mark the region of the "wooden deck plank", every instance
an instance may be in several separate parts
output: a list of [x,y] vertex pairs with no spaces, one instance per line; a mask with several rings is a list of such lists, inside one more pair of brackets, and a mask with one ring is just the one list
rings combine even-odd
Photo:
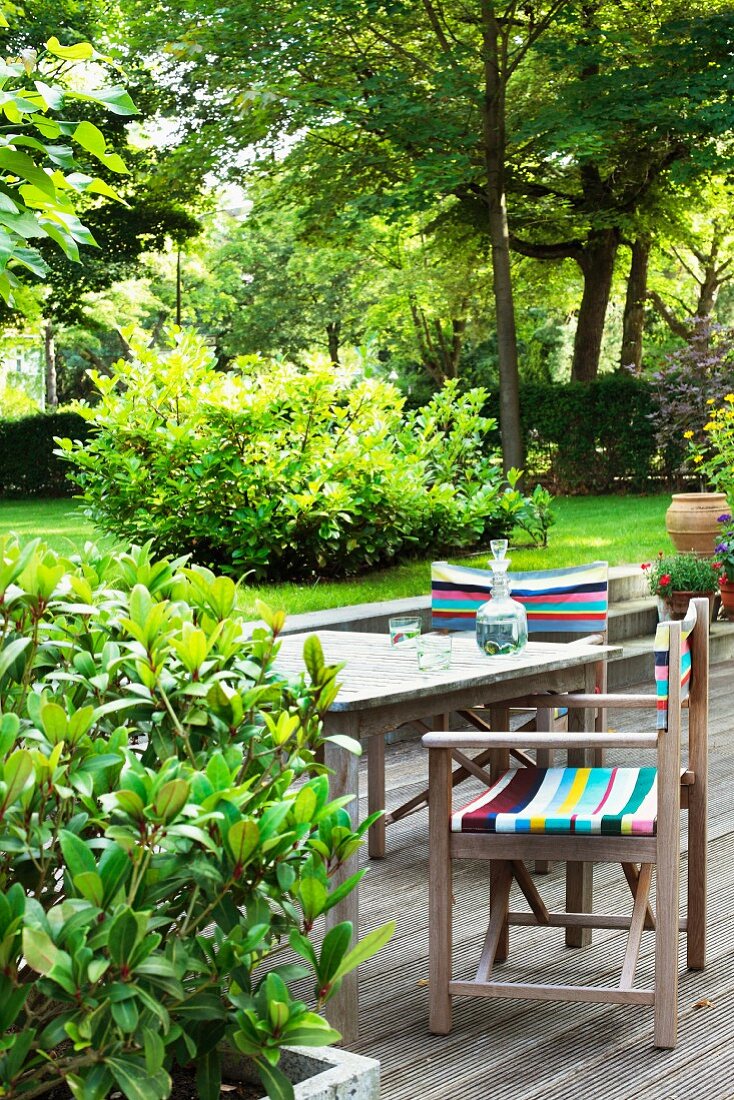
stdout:
[[[734,793],[734,677],[730,663],[711,669],[710,758],[710,905],[708,966],[702,973],[685,970],[685,937],[681,937],[679,1045],[672,1051],[654,1050],[652,1010],[608,1005],[455,999],[453,1032],[447,1036],[433,1036],[427,1030],[427,815],[423,811],[388,828],[387,859],[372,863],[361,888],[363,932],[397,915],[398,925],[392,943],[360,969],[360,1039],[351,1048],[381,1060],[383,1100],[588,1100],[590,1085],[607,1100],[687,1100],[692,1094],[710,1100],[734,1100]],[[497,969],[498,980],[590,980],[599,985],[618,977],[626,934],[615,930],[595,931],[593,947],[579,952],[563,947],[563,930],[512,928],[510,958]],[[481,866],[464,864],[457,868],[455,887],[455,977],[470,977],[481,947],[482,931],[469,915],[487,907],[488,882]],[[422,788],[426,766],[425,751],[417,743],[400,743],[387,748],[388,805]],[[619,868],[600,866],[595,886],[596,906],[607,911],[633,902]],[[652,932],[643,932],[636,986],[646,985],[652,978]],[[563,903],[564,884],[557,866],[539,884],[551,904]],[[640,716],[615,716],[618,729],[633,729]],[[544,973],[538,974],[536,943],[553,943],[542,955]],[[684,859],[682,892],[685,897],[686,868]],[[366,772],[360,779],[366,795]]]

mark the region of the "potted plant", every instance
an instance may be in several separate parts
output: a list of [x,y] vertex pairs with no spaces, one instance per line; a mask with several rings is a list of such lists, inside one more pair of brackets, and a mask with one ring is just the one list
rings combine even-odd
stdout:
[[719,584],[720,588],[722,607],[728,618],[734,618],[734,517],[729,513],[724,513],[717,518],[722,529],[719,542],[716,547],[717,560],[721,563],[720,578]]
[[682,433],[688,448],[687,460],[690,467],[711,491],[697,494],[674,494],[672,504],[666,515],[666,527],[677,549],[707,554],[715,553],[714,546],[719,529],[719,517],[734,493],[734,393],[728,392],[716,400],[711,396],[706,403],[707,417],[702,426],[691,427]]
[[651,380],[656,391],[654,418],[657,442],[668,469],[683,473],[688,483],[692,475],[698,483],[693,491],[674,493],[666,517],[666,528],[676,550],[712,555],[717,533],[717,517],[726,507],[726,486],[707,458],[713,408],[718,404],[725,405],[730,396],[732,367],[734,360],[734,329],[717,324],[704,316],[691,320],[685,344],[665,356],[662,366],[653,373]]
[[721,563],[692,553],[678,553],[665,556],[662,551],[652,563],[643,563],[641,567],[646,573],[651,593],[657,597],[660,619],[683,619],[690,600],[698,595],[708,597],[712,619],[719,582]]

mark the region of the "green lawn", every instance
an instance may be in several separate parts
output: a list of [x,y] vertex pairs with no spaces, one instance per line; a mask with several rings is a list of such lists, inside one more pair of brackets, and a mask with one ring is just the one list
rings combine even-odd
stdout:
[[[616,496],[559,498],[553,506],[558,522],[550,529],[548,548],[516,548],[511,551],[512,567],[519,570],[548,569],[595,560],[608,560],[610,564],[637,563],[651,559],[660,549],[667,551],[673,549],[665,528],[665,513],[670,503],[670,495],[666,493],[652,496]],[[430,591],[430,563],[436,556],[430,554],[423,559],[347,581],[321,581],[308,585],[280,584],[243,586],[242,606],[247,615],[255,616],[254,601],[259,598],[292,614],[357,603],[412,596]],[[460,559],[468,564],[484,567],[490,554],[488,548],[483,554]]]
[[64,555],[82,547],[87,540],[100,540],[100,535],[85,517],[81,516],[74,502],[67,499],[48,500],[34,499],[0,501],[0,534],[13,532],[25,538],[41,537],[54,550]]
[[[524,570],[551,568],[599,559],[615,564],[642,562],[671,547],[664,525],[665,512],[670,502],[668,493],[644,497],[624,496],[559,498],[554,505],[557,521],[550,531],[549,545],[546,549],[516,548],[512,551],[512,568]],[[322,580],[309,584],[242,585],[240,602],[244,613],[250,617],[256,617],[255,600],[259,598],[292,614],[350,604],[413,596],[430,590],[430,550],[424,559],[345,581]],[[80,515],[72,501],[0,501],[0,532],[14,531],[26,537],[42,536],[57,552],[68,553],[90,539],[99,538],[93,526]],[[488,551],[464,560],[469,564],[484,566],[489,555]]]

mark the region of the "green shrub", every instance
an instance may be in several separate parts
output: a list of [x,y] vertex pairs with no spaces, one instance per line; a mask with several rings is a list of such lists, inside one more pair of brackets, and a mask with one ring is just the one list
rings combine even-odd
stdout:
[[[343,805],[329,801],[327,776],[314,757],[322,738],[322,715],[336,695],[335,667],[326,667],[316,638],[308,639],[304,653],[308,673],[286,682],[274,671],[275,635],[261,628],[248,641],[233,614],[235,583],[179,561],[152,560],[146,548],[113,559],[88,548],[80,562],[63,560],[39,546],[2,539],[0,543],[0,1021],[4,1036],[0,1064],[0,1090],[5,1097],[36,1096],[65,1081],[77,1100],[101,1100],[114,1088],[131,1100],[161,1100],[171,1092],[171,1070],[193,1063],[200,1097],[213,1100],[220,1095],[220,1044],[226,1041],[254,1058],[269,1095],[286,1100],[293,1092],[277,1065],[282,1044],[327,1044],[338,1037],[318,1012],[349,970],[380,947],[391,928],[375,931],[350,950],[351,925],[334,926],[318,951],[308,938],[315,922],[357,883],[359,873],[334,889],[331,878],[360,844],[367,821],[355,833]],[[310,975],[317,1012],[290,993],[292,980]],[[302,966],[279,964],[277,952],[288,941],[305,962]],[[283,617],[263,610],[276,634]]]
[[83,447],[62,439],[60,453],[72,462],[72,473],[95,523],[126,541],[152,541],[159,553],[190,552],[197,561],[229,573],[247,572],[271,579],[345,575],[387,563],[427,547],[468,546],[506,532],[518,514],[535,508],[501,477],[497,455],[487,450],[486,433],[494,425],[481,415],[482,390],[460,396],[451,385],[423,411],[404,419],[402,399],[393,385],[314,359],[306,372],[286,363],[241,359],[232,374],[216,372],[210,350],[193,334],[174,333],[170,349],[163,353],[133,338],[133,360],[117,364],[112,378],[93,374],[101,402],[83,412],[95,429]]
[[31,496],[57,497],[70,495],[74,489],[67,477],[67,469],[54,453],[54,439],[62,434],[81,441],[86,440],[89,433],[86,421],[78,414],[70,412],[58,412],[0,421],[0,496],[11,498],[19,498]]
[[40,408],[38,402],[27,393],[25,389],[6,383],[0,387],[0,407],[4,419],[10,421],[39,414]]

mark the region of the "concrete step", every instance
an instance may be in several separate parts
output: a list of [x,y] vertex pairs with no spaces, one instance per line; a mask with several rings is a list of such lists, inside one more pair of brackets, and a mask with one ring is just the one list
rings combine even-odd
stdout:
[[[627,637],[622,640],[623,655],[609,663],[608,675],[609,689],[613,690],[645,681],[652,682],[654,678],[654,630],[634,637]],[[710,664],[719,664],[734,659],[734,622],[728,621],[711,623],[710,634]]]
[[610,642],[619,642],[625,639],[647,634],[654,634],[658,620],[657,601],[649,595],[643,598],[628,599],[610,604],[609,610],[608,629]]
[[619,566],[612,566],[609,570],[609,596],[610,604],[643,598],[650,598],[650,593],[646,575],[639,564],[631,564]]

